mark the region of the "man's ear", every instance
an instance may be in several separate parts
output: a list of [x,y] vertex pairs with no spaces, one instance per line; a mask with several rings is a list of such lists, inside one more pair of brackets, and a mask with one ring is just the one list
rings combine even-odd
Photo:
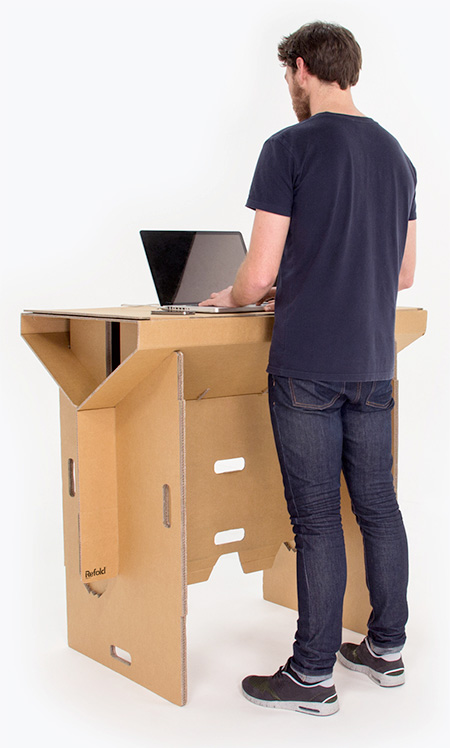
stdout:
[[309,72],[307,66],[302,57],[298,57],[296,60],[297,70],[298,73],[300,73],[300,82],[304,82],[305,75]]

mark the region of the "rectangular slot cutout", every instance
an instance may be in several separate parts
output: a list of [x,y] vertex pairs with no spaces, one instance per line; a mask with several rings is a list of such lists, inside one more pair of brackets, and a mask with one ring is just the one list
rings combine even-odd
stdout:
[[131,665],[131,655],[126,651],[111,644],[110,651],[111,656],[127,665]]
[[219,460],[214,463],[214,472],[217,474],[221,474],[225,473],[242,471],[245,467],[245,460],[242,456],[238,458],[234,458],[222,460]]
[[170,518],[170,488],[168,484],[164,484],[163,487],[163,526],[169,529],[171,525]]
[[214,541],[216,545],[221,545],[234,542],[241,541],[245,538],[245,530],[242,528],[233,529],[224,531],[222,531],[215,534]]
[[70,497],[75,497],[76,492],[75,469],[75,464],[73,459],[69,458],[68,461],[68,489]]

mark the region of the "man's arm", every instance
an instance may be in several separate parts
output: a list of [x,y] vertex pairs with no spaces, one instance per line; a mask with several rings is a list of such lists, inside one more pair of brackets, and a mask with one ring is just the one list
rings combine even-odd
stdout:
[[243,306],[260,301],[272,288],[276,279],[290,224],[290,217],[259,210],[256,210],[249,250],[237,273],[233,286],[216,293],[212,293],[208,300],[201,302],[200,306]]
[[416,262],[416,220],[412,220],[408,222],[408,227],[404,253],[400,270],[398,291],[409,288],[413,285]]

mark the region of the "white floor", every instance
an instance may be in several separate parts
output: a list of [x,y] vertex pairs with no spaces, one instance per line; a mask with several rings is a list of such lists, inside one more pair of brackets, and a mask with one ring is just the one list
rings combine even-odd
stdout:
[[[438,663],[443,636],[439,636],[441,614],[433,584],[423,585],[419,573],[411,591],[411,617],[405,654],[408,683],[398,689],[380,689],[363,675],[354,674],[337,665],[334,673],[340,701],[340,712],[325,719],[290,712],[258,707],[245,700],[240,692],[240,680],[249,673],[272,673],[289,657],[296,618],[295,612],[261,600],[262,573],[243,575],[235,553],[220,558],[208,582],[189,586],[188,643],[188,704],[180,709],[112,671],[69,649],[65,642],[65,609],[62,567],[46,583],[36,571],[31,577],[32,587],[18,585],[10,610],[22,606],[24,613],[10,646],[3,642],[4,682],[8,693],[1,698],[6,709],[2,727],[9,746],[27,746],[34,737],[45,740],[46,746],[167,746],[206,747],[307,745],[318,746],[390,746],[417,745],[437,748],[449,746],[447,670]],[[359,635],[344,631],[346,637],[359,642]],[[435,604],[430,618],[429,602]]]

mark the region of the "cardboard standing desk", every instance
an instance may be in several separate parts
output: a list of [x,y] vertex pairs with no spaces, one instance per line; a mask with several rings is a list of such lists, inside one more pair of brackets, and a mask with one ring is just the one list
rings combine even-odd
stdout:
[[[69,645],[180,706],[187,700],[186,636],[187,584],[207,580],[220,554],[237,551],[244,573],[264,569],[264,598],[296,608],[294,545],[270,423],[266,368],[274,315],[263,313],[224,315],[164,316],[152,314],[151,307],[122,307],[113,309],[31,312],[22,315],[22,335],[60,386],[64,532]],[[361,537],[350,509],[346,485],[342,486],[343,516],[348,562],[348,579],[343,625],[364,634],[370,608],[364,578]],[[420,309],[398,309],[396,327],[397,351],[425,333],[426,312]],[[393,412],[393,457],[396,477],[397,435],[397,405]],[[223,532],[238,530],[243,538],[221,544]]]

